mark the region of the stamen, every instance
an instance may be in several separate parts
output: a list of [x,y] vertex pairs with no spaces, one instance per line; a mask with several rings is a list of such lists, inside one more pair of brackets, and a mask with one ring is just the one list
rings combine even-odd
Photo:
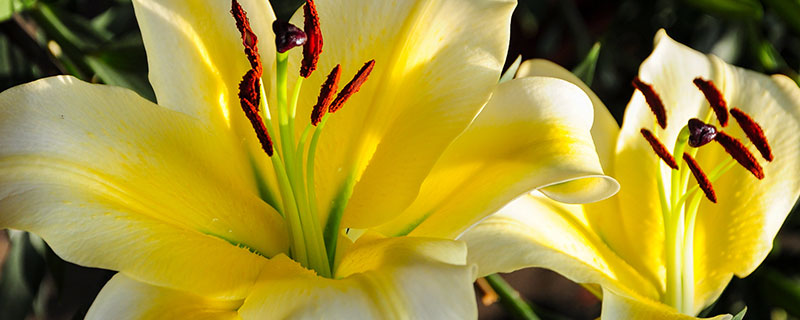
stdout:
[[764,179],[764,173],[762,168],[753,155],[739,140],[721,131],[716,135],[715,139],[737,162],[752,173],[757,179]]
[[696,118],[693,118],[688,121],[688,127],[690,135],[688,141],[689,145],[696,148],[704,145],[714,140],[717,133],[716,128],[712,125],[707,124]]
[[354,94],[359,91],[360,88],[367,79],[373,68],[375,64],[375,60],[370,60],[364,64],[351,81],[347,83],[343,89],[339,92],[336,98],[330,106],[329,112],[333,113],[339,110],[348,99]]
[[286,21],[278,20],[274,20],[272,27],[273,31],[276,35],[275,40],[276,47],[278,52],[283,53],[295,47],[304,45],[307,39],[306,34],[299,28]]
[[307,79],[316,68],[319,57],[322,51],[323,41],[318,14],[313,0],[307,0],[304,9],[304,30],[307,36],[307,40],[303,48],[303,57],[300,74]]
[[748,138],[755,146],[761,154],[764,159],[771,162],[773,159],[773,155],[765,135],[760,125],[754,121],[751,117],[738,108],[734,108],[729,111],[739,125],[743,130]]
[[311,115],[311,123],[315,126],[321,121],[328,109],[328,106],[337,90],[337,88],[341,73],[340,65],[337,64],[336,66],[327,77],[321,88],[317,103],[313,108]]
[[728,120],[728,111],[726,102],[721,92],[716,87],[712,81],[703,79],[698,77],[693,80],[693,82],[703,93],[710,106],[715,113],[720,123],[723,127],[727,126]]
[[273,147],[271,139],[264,124],[262,119],[259,114],[259,103],[260,95],[259,91],[260,83],[259,76],[255,69],[251,69],[244,75],[242,80],[239,85],[239,97],[242,108],[244,112],[254,129],[263,149],[269,156],[273,156]]
[[231,12],[236,22],[236,26],[242,37],[242,42],[245,48],[244,52],[247,56],[252,68],[256,71],[259,78],[262,73],[262,69],[260,57],[257,46],[257,36],[253,33],[246,14],[240,5],[237,0],[232,0],[232,7]]
[[669,152],[665,146],[648,130],[643,128],[639,131],[649,143],[656,154],[671,168],[677,170],[678,166],[673,156]]
[[694,159],[687,153],[683,153],[683,159],[687,164],[691,171],[697,181],[698,185],[703,191],[708,199],[713,203],[717,201],[715,192],[710,181]]
[[655,91],[652,86],[652,85],[642,82],[639,77],[634,78],[632,83],[634,87],[640,91],[644,95],[645,99],[651,110],[654,114],[659,125],[663,129],[665,129],[667,124],[666,113],[663,103],[659,95]]

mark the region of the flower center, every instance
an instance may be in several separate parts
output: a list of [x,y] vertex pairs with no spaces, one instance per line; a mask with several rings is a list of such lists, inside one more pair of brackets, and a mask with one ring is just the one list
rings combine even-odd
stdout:
[[[666,190],[660,170],[656,176],[665,231],[666,279],[666,292],[662,299],[664,303],[671,305],[681,312],[687,314],[694,312],[694,234],[698,208],[703,196],[713,203],[718,201],[717,196],[712,183],[729,170],[737,163],[750,172],[758,179],[764,179],[764,170],[746,145],[736,138],[708,123],[714,114],[722,127],[727,126],[729,112],[745,133],[748,139],[768,162],[773,160],[771,150],[761,127],[748,115],[736,107],[729,111],[723,95],[711,81],[696,77],[693,82],[704,95],[710,106],[704,121],[694,118],[689,120],[677,137],[672,153],[661,143],[656,134],[645,128],[641,128],[641,133],[651,146],[653,150],[671,169],[669,190]],[[710,174],[706,174],[695,159],[698,149],[713,141],[718,142],[731,157],[714,167]],[[656,119],[654,130],[658,131],[657,125],[666,130],[666,112],[663,103],[653,87],[637,78],[632,83],[643,94]],[[689,172],[695,179],[698,185],[688,188]],[[678,163],[673,155],[682,157],[683,161]]]
[[[368,61],[337,94],[338,83],[342,72],[340,65],[335,66],[321,86],[320,93],[310,115],[310,121],[297,141],[295,136],[296,108],[303,79],[308,77],[316,70],[323,43],[319,19],[313,0],[307,0],[304,9],[304,31],[285,21],[275,21],[272,26],[276,36],[276,94],[278,126],[277,131],[272,127],[272,120],[261,78],[263,74],[257,47],[257,38],[251,29],[245,13],[236,0],[232,0],[232,13],[242,37],[245,53],[252,67],[243,77],[239,85],[239,97],[244,113],[249,120],[264,151],[270,158],[278,183],[282,207],[276,209],[281,213],[288,227],[291,238],[290,256],[299,263],[325,277],[332,277],[338,237],[344,205],[337,206],[329,216],[323,232],[319,219],[314,176],[316,150],[320,136],[330,115],[341,109],[347,100],[358,91],[373,69],[375,60]],[[288,94],[288,50],[303,45],[303,57],[300,72],[290,98]],[[274,146],[271,137],[279,137]]]

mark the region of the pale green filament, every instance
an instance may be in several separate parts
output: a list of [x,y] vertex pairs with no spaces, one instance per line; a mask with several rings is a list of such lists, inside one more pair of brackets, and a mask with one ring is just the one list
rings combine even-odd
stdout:
[[288,57],[287,53],[277,53],[276,87],[278,123],[278,134],[273,130],[263,85],[261,89],[261,103],[267,129],[270,136],[278,139],[274,147],[275,151],[271,159],[277,179],[283,205],[283,215],[288,226],[291,239],[291,257],[302,265],[316,271],[323,277],[331,277],[332,273],[317,211],[313,165],[317,139],[322,129],[322,125],[316,129],[312,143],[309,148],[308,167],[304,167],[304,147],[312,125],[305,129],[298,144],[294,144],[296,108],[302,84],[302,78],[298,77],[293,90],[291,100],[287,99],[288,77],[287,73]]
[[[689,136],[688,126],[684,126],[678,135],[672,152],[679,166],[678,170],[671,170],[670,198],[666,199],[664,187],[661,180],[660,171],[657,177],[665,230],[666,284],[664,302],[672,306],[682,313],[691,315],[695,307],[694,302],[695,293],[694,270],[694,237],[699,205],[704,195],[697,185],[687,189],[689,177],[691,170],[685,162],[679,160],[685,152],[693,157],[697,154],[697,148],[686,148]],[[707,176],[709,181],[713,182],[735,165],[734,159],[729,158],[720,164]]]

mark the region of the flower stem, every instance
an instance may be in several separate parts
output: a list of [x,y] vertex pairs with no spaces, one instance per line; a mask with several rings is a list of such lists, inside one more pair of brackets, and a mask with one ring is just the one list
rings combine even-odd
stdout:
[[500,297],[500,302],[518,318],[530,320],[536,320],[540,319],[534,312],[530,305],[524,300],[516,290],[512,287],[498,274],[494,274],[484,277],[490,285]]

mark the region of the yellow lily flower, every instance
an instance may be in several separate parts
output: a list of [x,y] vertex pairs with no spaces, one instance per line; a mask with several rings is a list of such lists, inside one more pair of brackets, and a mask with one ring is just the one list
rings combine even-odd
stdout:
[[[793,81],[782,75],[768,76],[728,65],[713,55],[704,55],[674,41],[662,30],[655,36],[655,50],[641,66],[638,80],[659,95],[665,110],[666,129],[658,125],[644,94],[638,89],[628,104],[621,130],[601,102],[587,86],[563,68],[546,61],[526,61],[517,76],[553,76],[578,84],[594,101],[595,127],[591,130],[605,171],[620,180],[621,191],[609,200],[587,205],[567,205],[548,200],[536,193],[517,199],[461,237],[470,245],[469,261],[479,264],[481,275],[518,269],[524,266],[538,266],[552,269],[577,282],[585,284],[603,298],[602,319],[690,319],[717,299],[733,275],[744,277],[751,273],[767,255],[778,230],[800,194],[800,135],[800,91]],[[760,125],[774,154],[758,160],[756,165],[764,167],[762,181],[736,163],[722,146],[725,141],[684,149],[706,174],[712,188],[698,188],[692,180],[687,162],[681,161],[681,152],[674,152],[674,159],[680,162],[680,170],[673,170],[662,161],[640,132],[646,128],[672,152],[686,146],[686,124],[692,117],[716,124],[718,136],[725,134],[746,143],[750,140],[741,127],[748,127],[741,117],[744,112]],[[734,117],[723,127],[707,101],[716,102],[711,88],[708,100],[699,88],[705,80],[715,84]],[[716,204],[706,200],[704,191],[715,191]],[[516,248],[518,255],[506,255],[508,248]],[[751,156],[760,152],[751,145]],[[506,249],[501,256],[491,254]]]
[[[617,181],[604,175],[591,137],[592,105],[582,90],[563,80],[539,77],[497,84],[508,44],[510,16],[516,1],[496,0],[381,1],[369,0],[334,0],[317,2],[318,20],[311,0],[292,21],[306,26],[308,59],[297,50],[277,54],[270,26],[276,20],[267,0],[233,1],[133,1],[144,41],[158,106],[125,89],[85,83],[70,77],[52,77],[9,89],[0,95],[0,227],[28,230],[41,236],[61,258],[82,265],[119,271],[102,290],[89,311],[88,318],[422,318],[475,318],[476,308],[472,288],[474,269],[467,261],[467,246],[455,237],[518,196],[536,188],[563,202],[579,203],[603,199],[617,192]],[[366,61],[372,61],[355,77],[364,84],[335,114],[321,115],[334,95],[338,75],[353,75]],[[315,71],[306,79],[294,75],[302,63],[305,77],[313,70],[313,60],[318,70],[335,70],[330,77]],[[323,54],[315,56],[322,43],[314,26],[320,26],[324,39]],[[346,85],[339,91],[353,93],[358,86]]]

